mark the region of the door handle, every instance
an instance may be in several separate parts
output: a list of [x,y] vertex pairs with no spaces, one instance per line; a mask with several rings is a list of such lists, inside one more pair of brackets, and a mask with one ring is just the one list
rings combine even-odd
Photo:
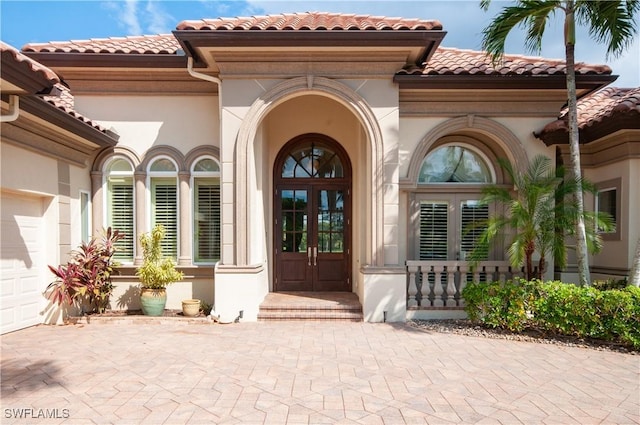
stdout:
[[318,251],[317,247],[313,247],[314,257],[314,266],[317,266],[317,259]]
[[311,266],[311,249],[313,248],[309,247],[307,248],[308,260],[308,266]]

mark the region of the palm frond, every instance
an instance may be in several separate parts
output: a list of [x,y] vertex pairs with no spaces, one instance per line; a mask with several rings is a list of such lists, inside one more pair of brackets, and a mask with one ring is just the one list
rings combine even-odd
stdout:
[[[501,13],[483,30],[482,48],[488,52],[492,59],[494,65],[500,61],[504,53],[506,40],[510,32],[517,27],[523,27],[528,31],[526,39],[526,46],[529,51],[539,53],[541,45],[542,36],[544,32],[544,28],[549,15],[560,6],[560,1],[532,0],[519,0],[514,6],[510,6],[503,8]],[[489,2],[483,0],[480,5],[486,10],[488,6]]]
[[615,57],[619,57],[631,44],[638,30],[638,23],[636,15],[640,12],[640,1],[634,0],[602,1],[603,0],[592,1],[580,0],[576,2],[576,13],[578,24],[588,27],[590,35],[596,42],[607,45],[606,58]]

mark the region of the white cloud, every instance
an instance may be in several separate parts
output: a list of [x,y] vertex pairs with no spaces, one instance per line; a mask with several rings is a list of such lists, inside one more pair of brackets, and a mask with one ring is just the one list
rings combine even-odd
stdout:
[[177,20],[163,8],[161,2],[154,0],[148,0],[145,9],[144,22],[146,23],[145,32],[153,34],[167,33],[174,29],[177,24]]
[[120,17],[122,21],[122,24],[126,27],[127,31],[130,35],[138,35],[142,34],[141,28],[137,14],[137,0],[126,0],[123,4],[120,9]]

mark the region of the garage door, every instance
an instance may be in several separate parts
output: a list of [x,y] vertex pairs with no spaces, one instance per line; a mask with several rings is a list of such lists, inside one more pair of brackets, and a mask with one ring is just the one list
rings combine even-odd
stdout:
[[43,238],[43,200],[39,198],[2,194],[1,199],[0,267],[1,277],[1,334],[41,323],[40,311],[43,307],[43,298],[42,293],[47,285],[42,282],[43,266],[42,262]]

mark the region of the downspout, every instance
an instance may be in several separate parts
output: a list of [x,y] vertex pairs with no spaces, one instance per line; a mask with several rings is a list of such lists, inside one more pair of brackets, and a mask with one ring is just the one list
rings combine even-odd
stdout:
[[[193,68],[193,57],[189,56],[187,58],[187,70],[190,75],[195,78],[210,82],[216,84],[218,89],[219,111],[219,116],[220,122],[222,119],[222,83],[220,79],[216,77],[195,71]],[[214,295],[214,304],[210,313],[210,316],[213,320],[220,321],[220,315],[215,312],[215,292]],[[220,130],[219,139],[221,145],[222,143],[222,125],[221,121],[219,126]],[[214,286],[215,284],[215,270],[219,263],[214,264]]]
[[0,115],[0,122],[11,122],[16,120],[19,116],[19,95],[9,95],[9,113],[6,115]]

